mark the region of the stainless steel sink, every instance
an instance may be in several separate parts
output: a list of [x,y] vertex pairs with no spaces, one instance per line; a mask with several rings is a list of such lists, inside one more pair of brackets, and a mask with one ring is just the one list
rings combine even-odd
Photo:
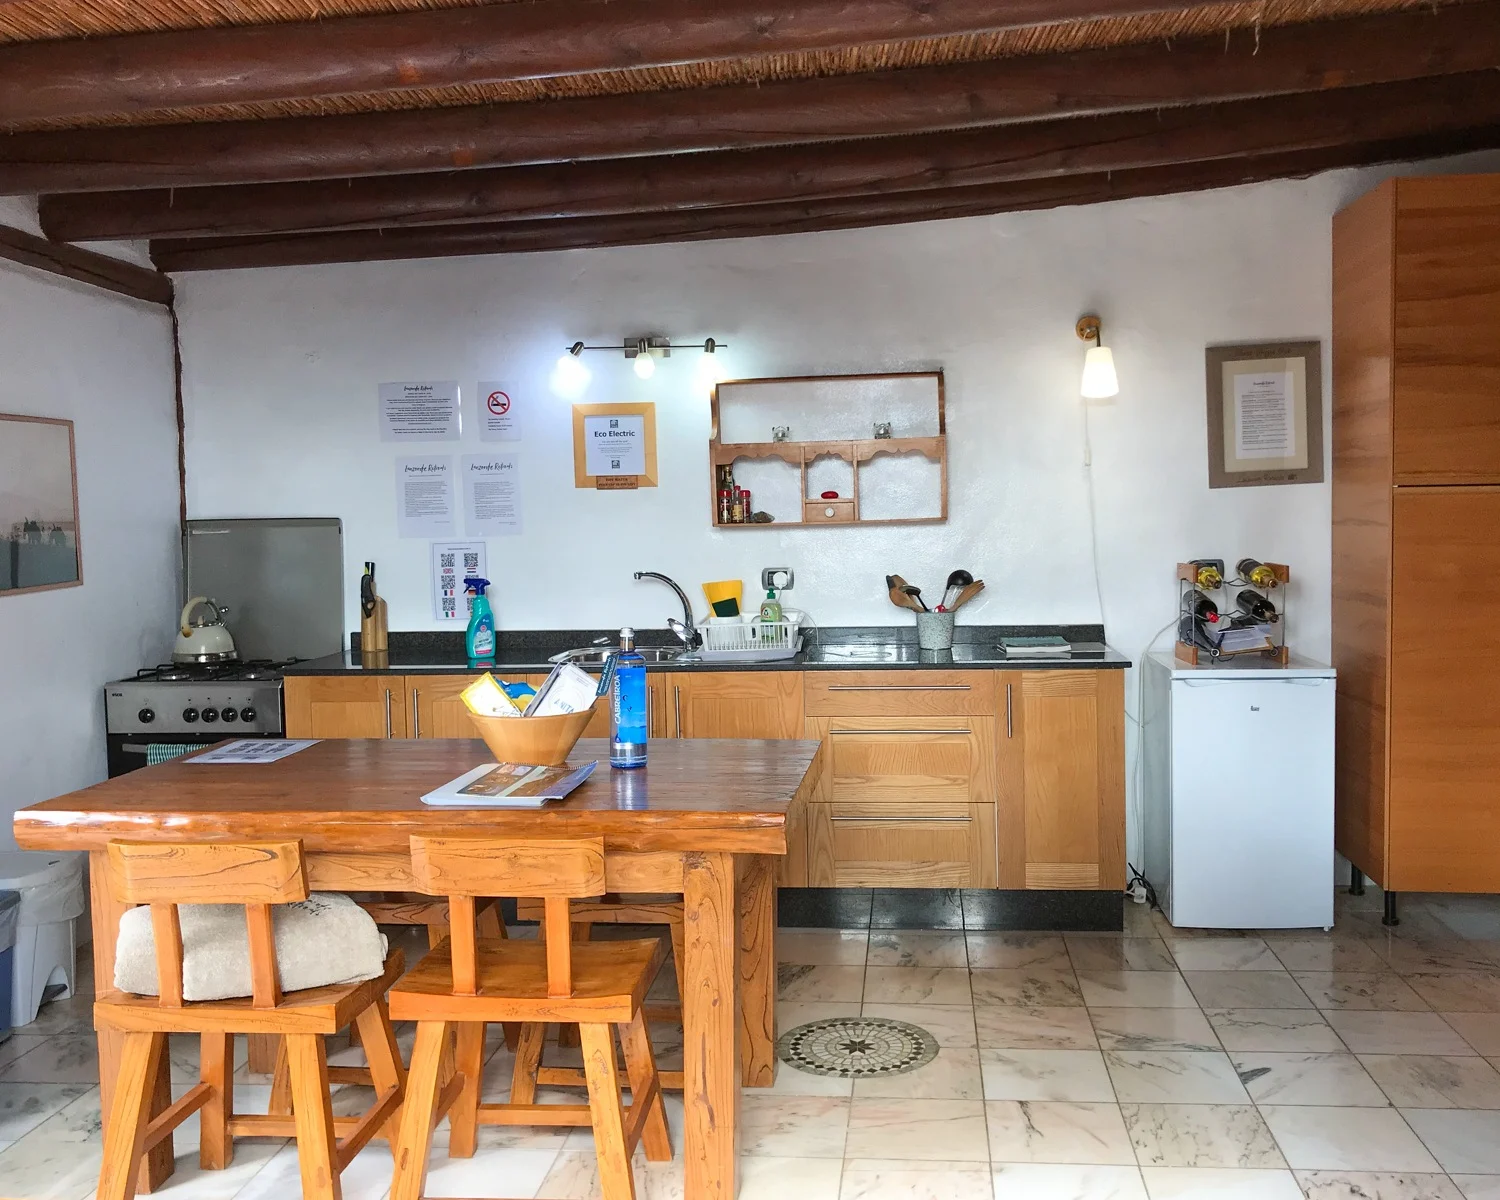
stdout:
[[[601,665],[615,650],[605,647],[573,650],[551,657],[550,662],[570,661],[581,666]],[[669,647],[638,647],[634,652],[649,663],[673,662],[683,658],[686,653],[685,648]]]

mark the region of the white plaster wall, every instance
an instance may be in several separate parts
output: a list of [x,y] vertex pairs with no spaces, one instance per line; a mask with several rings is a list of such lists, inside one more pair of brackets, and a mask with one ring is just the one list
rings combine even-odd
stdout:
[[[169,654],[179,587],[178,491],[170,329],[164,309],[0,262],[0,412],[69,418],[75,423],[84,583],[82,587],[0,598],[0,847],[14,849],[9,817],[15,809],[94,783],[106,777],[102,685]],[[0,220],[24,228],[27,212],[20,202],[7,201]]]

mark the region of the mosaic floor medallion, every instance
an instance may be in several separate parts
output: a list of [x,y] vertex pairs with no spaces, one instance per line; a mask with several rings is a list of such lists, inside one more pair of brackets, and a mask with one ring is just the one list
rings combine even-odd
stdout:
[[932,1061],[938,1053],[937,1041],[925,1030],[908,1022],[872,1017],[841,1017],[816,1021],[794,1028],[781,1036],[777,1047],[779,1059],[800,1071],[826,1076],[856,1078],[894,1075],[912,1071]]

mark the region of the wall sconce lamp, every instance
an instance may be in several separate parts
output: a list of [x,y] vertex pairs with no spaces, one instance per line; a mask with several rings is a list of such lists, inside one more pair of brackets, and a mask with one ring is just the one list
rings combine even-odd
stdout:
[[1081,381],[1081,395],[1087,399],[1100,399],[1113,397],[1119,394],[1118,380],[1111,351],[1102,345],[1100,317],[1091,314],[1080,317],[1074,329],[1080,339],[1096,343],[1086,352]]
[[[574,342],[558,360],[552,375],[552,390],[565,397],[574,399],[585,391],[592,374],[580,359],[584,351],[621,352],[631,362],[635,375],[644,380],[654,376],[658,359],[670,358],[673,348],[671,339],[659,336],[643,336],[625,339],[619,345],[587,345],[581,341]],[[703,353],[698,372],[701,380],[710,386],[724,377],[724,370],[716,352],[727,345],[709,337],[701,345]]]

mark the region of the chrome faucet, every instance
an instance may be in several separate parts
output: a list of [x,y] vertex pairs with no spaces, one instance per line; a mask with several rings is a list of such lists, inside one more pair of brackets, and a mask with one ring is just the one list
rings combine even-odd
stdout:
[[679,622],[674,618],[668,620],[668,625],[691,652],[702,647],[702,637],[695,627],[691,605],[684,591],[674,580],[663,574],[650,571],[636,571],[633,576],[636,581],[647,578],[658,580],[671,588],[683,606],[683,621]]

